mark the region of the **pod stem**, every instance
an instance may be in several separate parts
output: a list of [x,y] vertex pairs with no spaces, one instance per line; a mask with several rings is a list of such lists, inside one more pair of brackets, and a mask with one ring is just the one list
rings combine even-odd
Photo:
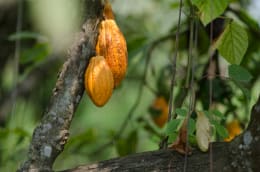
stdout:
[[114,16],[111,5],[109,1],[110,0],[105,0],[105,3],[103,13],[105,19],[114,19]]

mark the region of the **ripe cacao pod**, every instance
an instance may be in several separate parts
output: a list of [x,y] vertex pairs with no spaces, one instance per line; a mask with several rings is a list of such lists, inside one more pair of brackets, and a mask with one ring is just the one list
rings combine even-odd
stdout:
[[96,106],[102,106],[108,101],[112,94],[114,86],[114,82],[113,75],[104,57],[102,56],[96,56],[91,58],[88,66],[85,73],[85,88],[89,96],[93,102]]
[[118,86],[121,81],[124,77],[126,73],[127,65],[127,48],[126,41],[122,33],[116,23],[114,19],[113,14],[111,7],[109,3],[105,3],[104,14],[104,18],[105,18],[100,24],[99,31],[99,35],[97,40],[96,49],[96,54],[99,55],[104,56],[113,74],[114,80],[114,87]]

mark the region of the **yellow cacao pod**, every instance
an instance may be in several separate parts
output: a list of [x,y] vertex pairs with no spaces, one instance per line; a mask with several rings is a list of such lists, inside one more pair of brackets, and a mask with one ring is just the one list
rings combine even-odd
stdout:
[[116,23],[113,19],[113,15],[112,10],[110,4],[106,3],[104,10],[104,16],[105,20],[101,21],[100,27],[99,30],[99,34],[96,46],[96,54],[99,55],[104,56],[113,74],[114,80],[114,87],[118,86],[121,81],[124,77],[126,73],[127,65],[127,48],[126,41],[122,33]]
[[108,101],[112,94],[114,86],[114,82],[113,75],[104,57],[102,56],[96,56],[91,58],[88,66],[85,73],[85,88],[89,96],[93,102],[96,106],[102,106]]

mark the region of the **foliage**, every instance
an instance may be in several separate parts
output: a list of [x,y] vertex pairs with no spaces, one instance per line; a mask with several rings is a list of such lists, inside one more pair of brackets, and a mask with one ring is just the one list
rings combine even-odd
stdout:
[[[84,94],[73,120],[70,131],[70,137],[64,151],[58,158],[54,166],[56,170],[74,167],[80,163],[91,162],[134,153],[158,149],[159,143],[169,135],[168,144],[173,143],[178,137],[178,133],[185,119],[189,116],[188,127],[188,137],[190,145],[195,147],[199,144],[196,139],[198,132],[196,111],[202,112],[209,121],[211,129],[210,141],[222,141],[230,136],[230,132],[226,128],[226,124],[235,120],[242,126],[246,126],[249,119],[249,110],[259,95],[260,85],[259,75],[260,55],[260,41],[259,24],[247,13],[246,6],[242,6],[241,1],[215,0],[196,0],[186,1],[183,7],[179,37],[179,50],[175,49],[175,36],[178,17],[179,1],[140,1],[136,0],[126,1],[115,0],[112,4],[115,12],[116,20],[127,40],[129,59],[127,77],[115,91],[107,104],[101,108],[95,107],[88,97]],[[36,77],[38,85],[30,89],[29,94],[18,96],[12,111],[5,111],[6,118],[0,128],[0,171],[13,171],[24,160],[33,130],[41,118],[42,113],[47,105],[61,64],[49,64],[50,73],[47,78]],[[19,82],[27,81],[31,71],[43,63],[49,60],[49,56],[64,56],[67,47],[62,51],[56,51],[50,37],[31,28],[29,31],[8,35],[10,41],[21,39],[23,44],[21,51]],[[13,84],[15,83],[12,66],[9,61],[0,76],[1,82],[0,103],[4,97],[5,93],[12,92]],[[178,50],[176,77],[174,86],[173,102],[170,102],[170,95],[172,72],[172,56]],[[213,40],[210,40],[209,25],[213,20],[222,20],[214,28]],[[156,108],[150,109],[158,98],[164,98],[163,110]],[[153,119],[154,115],[164,115],[159,127]],[[168,106],[173,108],[172,119],[167,124],[167,120]],[[233,9],[231,3],[238,5],[240,9]],[[207,76],[212,70],[215,75],[212,77]],[[189,40],[199,41],[191,44]],[[194,28],[190,27],[194,21]],[[192,31],[194,37],[190,39]],[[212,94],[209,93],[212,87]]]
[[250,82],[250,81],[253,77],[247,70],[242,67],[235,65],[230,65],[229,68],[229,77],[239,82],[243,82],[247,83]]
[[197,8],[198,6],[199,11],[198,11],[200,19],[204,25],[206,25],[216,18],[220,16],[225,10],[228,5],[228,0],[204,0],[206,1],[198,0],[192,0],[192,2]]
[[234,22],[230,22],[225,28],[225,29],[221,35],[216,42],[217,49],[218,49],[220,53],[229,63],[234,64],[240,64],[243,58],[248,46],[248,39],[246,31],[238,24]]

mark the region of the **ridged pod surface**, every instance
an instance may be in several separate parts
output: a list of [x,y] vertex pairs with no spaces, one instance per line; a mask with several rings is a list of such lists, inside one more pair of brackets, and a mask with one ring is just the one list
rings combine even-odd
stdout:
[[127,67],[127,46],[126,41],[122,33],[116,23],[113,16],[112,10],[110,4],[106,4],[104,10],[104,17],[105,19],[100,23],[99,34],[96,46],[96,54],[99,55],[104,56],[113,74],[114,80],[114,87],[118,86],[121,81],[124,77],[126,73]]
[[114,82],[113,75],[104,57],[102,56],[96,56],[91,58],[88,66],[85,73],[85,88],[89,96],[93,102],[96,106],[102,106],[108,101],[112,94],[114,86]]

